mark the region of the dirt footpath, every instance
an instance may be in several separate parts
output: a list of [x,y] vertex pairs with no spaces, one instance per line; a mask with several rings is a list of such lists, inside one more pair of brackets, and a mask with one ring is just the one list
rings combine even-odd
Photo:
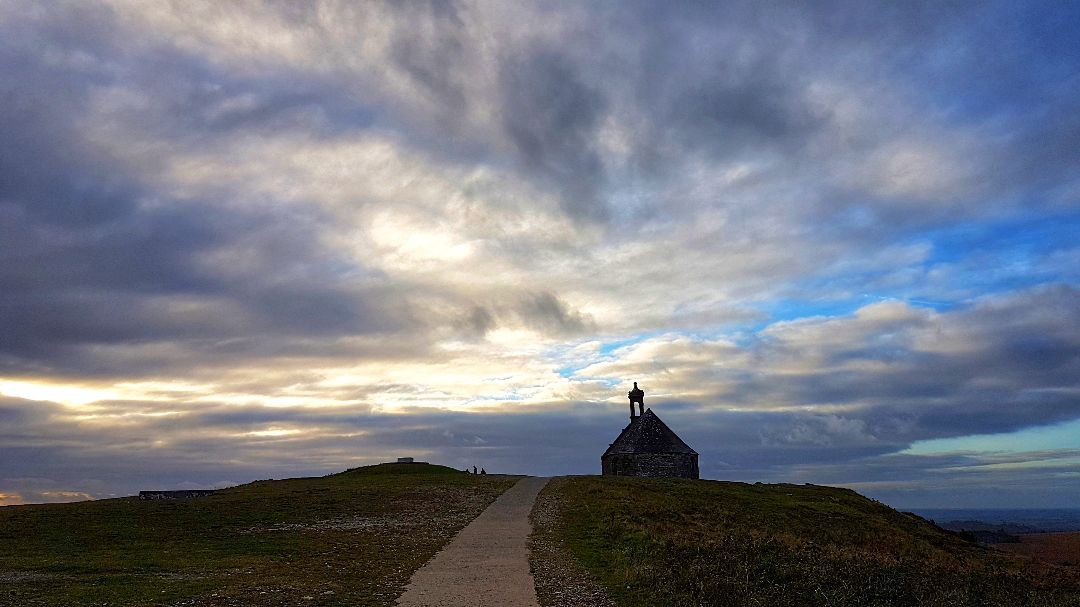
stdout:
[[503,494],[466,527],[426,565],[415,572],[406,591],[398,600],[400,607],[538,607],[533,578],[529,569],[527,539],[531,532],[529,515],[537,495],[547,482],[547,478],[526,477]]

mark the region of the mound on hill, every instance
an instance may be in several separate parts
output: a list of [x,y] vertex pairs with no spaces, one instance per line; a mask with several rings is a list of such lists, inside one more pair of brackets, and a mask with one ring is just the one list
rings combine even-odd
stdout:
[[[536,576],[542,606],[616,605],[620,607],[669,606],[969,606],[1080,605],[1080,570],[1036,563],[981,546],[916,516],[899,512],[847,489],[805,485],[769,485],[711,481],[614,477],[555,478],[541,495],[534,513],[533,564],[536,571],[548,571],[556,559],[555,572]],[[599,583],[602,600],[588,587]]]
[[0,507],[0,605],[22,607],[36,605],[391,605],[416,570],[519,477],[469,475],[446,467],[423,464],[381,464],[323,477],[256,482],[220,491],[216,495],[188,500],[145,501],[134,497],[65,504]]

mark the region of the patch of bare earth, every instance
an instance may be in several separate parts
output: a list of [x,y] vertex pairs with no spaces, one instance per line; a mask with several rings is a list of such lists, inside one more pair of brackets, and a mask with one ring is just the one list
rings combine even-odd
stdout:
[[1080,566],[1080,532],[1061,532],[1057,533],[1047,533],[1025,534],[1020,536],[1020,543],[1013,543],[993,544],[994,547],[1004,551],[1027,556],[1051,563],[1061,565]]
[[578,564],[556,532],[561,518],[560,489],[565,482],[566,478],[553,478],[548,485],[538,496],[530,518],[534,533],[529,537],[530,565],[538,598],[542,607],[614,607],[614,603],[596,579]]
[[[389,511],[375,516],[343,516],[293,523],[281,523],[265,526],[252,526],[242,533],[291,532],[314,532],[361,531],[376,534],[388,534],[400,529],[406,529],[408,533],[414,533],[419,529],[442,529],[463,527],[476,517],[491,501],[490,495],[459,487],[443,487],[418,490],[392,502]],[[456,504],[456,508],[448,509],[445,504]]]

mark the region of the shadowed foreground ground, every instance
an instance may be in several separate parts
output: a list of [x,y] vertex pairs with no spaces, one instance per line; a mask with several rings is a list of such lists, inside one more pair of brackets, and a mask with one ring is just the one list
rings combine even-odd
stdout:
[[[595,579],[617,607],[741,605],[796,606],[1080,606],[1080,569],[1035,562],[974,544],[913,515],[900,513],[849,490],[826,487],[613,477],[566,477],[553,479],[539,498],[555,512],[534,518],[538,538],[544,539],[549,562],[553,545],[562,550],[564,583],[547,586],[536,572],[538,593],[542,606],[606,606],[608,599],[588,586]],[[575,594],[572,585],[583,586],[587,592]]]
[[62,605],[390,605],[403,590],[411,574],[520,477],[478,476],[427,464],[383,464],[320,478],[262,481],[226,490],[215,496],[179,501],[143,501],[127,498],[78,503],[0,507],[0,606]]

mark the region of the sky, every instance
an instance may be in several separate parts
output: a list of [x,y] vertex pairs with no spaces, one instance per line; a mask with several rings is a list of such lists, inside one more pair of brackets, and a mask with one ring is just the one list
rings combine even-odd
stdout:
[[628,421],[627,390],[637,380],[650,407],[699,453],[703,478],[839,485],[899,507],[1065,507],[1080,503],[1080,2],[392,2],[0,1],[0,504],[104,498],[148,489],[217,487],[260,479],[326,474],[405,456],[460,468],[541,475],[600,473],[600,455]]

